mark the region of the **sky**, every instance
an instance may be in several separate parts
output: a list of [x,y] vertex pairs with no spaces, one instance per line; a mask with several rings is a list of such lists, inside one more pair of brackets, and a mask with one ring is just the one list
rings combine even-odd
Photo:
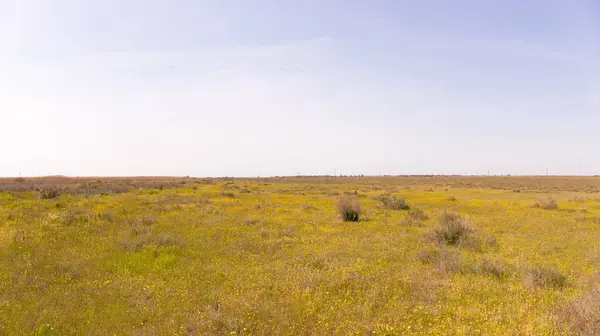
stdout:
[[252,176],[338,174],[546,174],[600,174],[600,3],[594,0],[386,0],[213,0],[0,0],[0,176],[72,175],[81,176],[167,175],[174,176]]

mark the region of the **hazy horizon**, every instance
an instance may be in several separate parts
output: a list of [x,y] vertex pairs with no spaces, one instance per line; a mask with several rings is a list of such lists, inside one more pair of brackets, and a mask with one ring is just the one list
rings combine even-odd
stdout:
[[326,1],[285,2],[272,0],[248,2],[240,0],[206,1],[148,1],[0,0],[0,176],[281,176],[338,174],[353,175],[451,175],[547,175],[600,175],[600,158],[596,154],[600,139],[600,24],[600,5],[592,0],[516,1]]

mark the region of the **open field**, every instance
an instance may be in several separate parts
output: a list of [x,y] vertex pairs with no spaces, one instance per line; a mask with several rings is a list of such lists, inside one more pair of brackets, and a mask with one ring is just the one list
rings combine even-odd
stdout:
[[[408,176],[404,177],[307,177],[255,179],[131,178],[78,178],[0,179],[0,335],[390,335],[600,335],[600,193],[600,177],[506,177]],[[358,222],[344,222],[335,205],[344,196],[360,203],[362,211]],[[403,196],[407,205],[397,206]]]

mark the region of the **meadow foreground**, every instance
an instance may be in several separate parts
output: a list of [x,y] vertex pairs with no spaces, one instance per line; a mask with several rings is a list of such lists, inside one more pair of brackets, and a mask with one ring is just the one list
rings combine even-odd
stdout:
[[[0,193],[0,335],[411,335],[592,335],[600,333],[600,290],[596,274],[600,269],[600,177],[393,177],[315,178],[235,179],[184,179],[137,184],[127,180],[54,181],[44,184],[39,181],[4,182],[4,191]],[[335,206],[341,197],[360,203],[361,212],[357,222],[344,221]]]

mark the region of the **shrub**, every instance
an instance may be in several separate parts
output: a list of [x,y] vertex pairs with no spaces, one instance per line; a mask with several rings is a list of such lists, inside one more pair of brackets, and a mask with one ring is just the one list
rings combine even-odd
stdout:
[[547,210],[554,210],[558,209],[558,206],[556,202],[552,197],[547,197],[549,198],[537,200],[539,201],[534,204],[535,209],[536,208],[541,208]]
[[61,194],[61,190],[57,187],[56,186],[52,186],[52,187],[45,188],[41,190],[40,191],[40,198],[43,199],[54,199],[59,198]]
[[401,196],[396,196],[387,194],[383,194],[378,197],[378,199],[381,204],[383,208],[393,210],[406,210],[410,209],[410,207],[407,203],[405,197]]
[[439,218],[439,227],[433,231],[434,238],[439,242],[454,246],[459,245],[467,240],[474,232],[474,228],[470,220],[466,217],[451,213],[445,211]]
[[453,202],[457,200],[457,198],[455,196],[451,195],[446,199],[449,201]]
[[558,271],[554,269],[539,266],[530,269],[525,273],[524,280],[525,284],[532,287],[552,287],[561,288],[567,286],[567,277]]
[[354,222],[358,221],[361,213],[361,209],[360,202],[356,197],[350,196],[344,196],[338,200],[337,207],[338,211],[342,217],[344,221]]

